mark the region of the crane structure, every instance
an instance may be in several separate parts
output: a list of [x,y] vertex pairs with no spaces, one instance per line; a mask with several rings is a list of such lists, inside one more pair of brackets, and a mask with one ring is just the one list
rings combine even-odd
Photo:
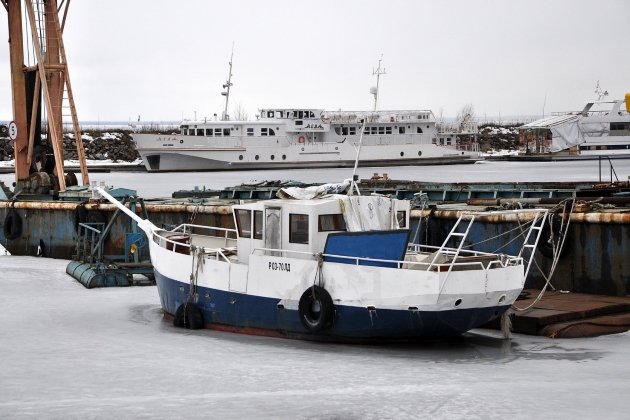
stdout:
[[10,60],[14,127],[10,137],[14,140],[16,191],[32,184],[29,180],[38,179],[40,184],[43,178],[49,180],[53,190],[65,190],[67,186],[76,185],[77,181],[73,174],[64,175],[64,131],[69,131],[73,134],[80,166],[83,185],[89,185],[89,179],[80,129],[74,101],[62,35],[71,0],[0,0],[8,14]]

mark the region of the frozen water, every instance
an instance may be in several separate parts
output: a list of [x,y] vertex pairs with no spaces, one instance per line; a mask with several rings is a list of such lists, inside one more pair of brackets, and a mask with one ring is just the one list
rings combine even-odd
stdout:
[[340,345],[242,335],[207,330],[189,331],[175,328],[162,316],[156,287],[86,289],[64,272],[68,261],[4,255],[0,260],[0,306],[3,311],[0,324],[0,418],[68,418],[359,419],[474,419],[566,419],[627,419],[630,408],[627,385],[630,378],[630,333],[587,339],[557,339],[515,335],[512,341],[501,341],[499,331],[476,330],[454,340],[398,345]]

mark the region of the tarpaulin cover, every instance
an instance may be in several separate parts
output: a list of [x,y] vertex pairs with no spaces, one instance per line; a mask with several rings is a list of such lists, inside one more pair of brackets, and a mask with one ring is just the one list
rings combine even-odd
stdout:
[[[324,254],[331,254],[343,256],[399,261],[403,260],[405,255],[410,233],[409,228],[390,231],[352,232],[346,232],[332,233],[328,235],[324,249]],[[358,265],[365,265],[396,268],[398,263],[392,263],[373,261],[360,260]],[[349,264],[356,264],[356,260],[352,259],[335,257],[324,256],[324,261]]]
[[379,230],[389,230],[398,229],[398,222],[396,217],[397,207],[397,201],[387,197],[379,196],[342,196],[340,200],[341,209],[346,223],[347,231],[352,232]]

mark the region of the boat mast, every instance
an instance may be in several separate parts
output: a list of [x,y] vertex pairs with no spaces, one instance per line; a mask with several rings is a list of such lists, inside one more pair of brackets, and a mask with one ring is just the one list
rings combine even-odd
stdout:
[[386,75],[384,67],[381,71],[380,65],[381,67],[382,55],[380,60],[379,58],[379,65],[377,69],[373,71],[373,75],[377,75],[377,83],[376,88],[371,88],[371,92],[374,96],[375,100],[374,105],[374,111],[376,111],[377,107],[378,93],[379,89],[380,75],[385,73]]
[[230,92],[230,88],[232,85],[231,81],[232,71],[233,52],[233,48],[232,46],[231,60],[230,58],[229,67],[229,71],[227,83],[223,85],[224,90],[226,87],[228,91],[222,93],[223,96],[226,96],[225,110],[223,113],[222,117],[222,121],[228,121],[229,119],[228,110],[229,96]]
[[599,81],[598,79],[595,92],[598,96],[597,102],[598,101],[602,101],[607,95],[608,97],[608,92],[606,91],[602,91],[601,87],[600,86]]

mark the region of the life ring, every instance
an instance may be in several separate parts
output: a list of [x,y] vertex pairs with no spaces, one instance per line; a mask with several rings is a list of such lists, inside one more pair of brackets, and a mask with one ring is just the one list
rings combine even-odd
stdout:
[[85,209],[84,205],[80,204],[81,205],[76,206],[74,211],[73,226],[74,226],[75,232],[79,233],[79,228],[81,223],[86,223],[87,219],[87,213]]
[[[559,242],[561,239],[561,230],[562,220],[560,216],[555,214],[553,215],[549,215],[542,230],[540,238],[538,240],[538,249],[542,255],[550,259],[554,259],[553,251],[555,247],[559,246]],[[561,258],[567,255],[570,249],[570,234],[567,232],[562,248],[559,252],[559,257]],[[553,243],[550,242],[552,230],[553,232]],[[566,222],[565,227],[566,229]]]
[[13,207],[7,213],[4,221],[3,230],[4,235],[8,240],[12,240],[16,239],[21,235],[22,231],[22,221],[17,212]]
[[305,142],[305,138],[304,136],[300,136],[298,140],[300,144],[304,144]]
[[332,299],[329,293],[322,287],[314,285],[304,291],[299,301],[298,310],[301,323],[309,332],[316,332],[321,331],[329,327],[333,323],[335,311]]
[[185,302],[180,305],[177,309],[174,315],[173,324],[176,327],[184,328],[194,330],[203,328],[203,319],[201,311],[198,306],[193,303]]
[[[439,247],[443,244],[444,238],[435,219],[430,218],[421,221],[418,227],[418,231],[417,235],[419,240],[419,245],[425,245],[435,247]],[[426,247],[419,249],[423,252],[432,252],[436,250],[433,248]]]

